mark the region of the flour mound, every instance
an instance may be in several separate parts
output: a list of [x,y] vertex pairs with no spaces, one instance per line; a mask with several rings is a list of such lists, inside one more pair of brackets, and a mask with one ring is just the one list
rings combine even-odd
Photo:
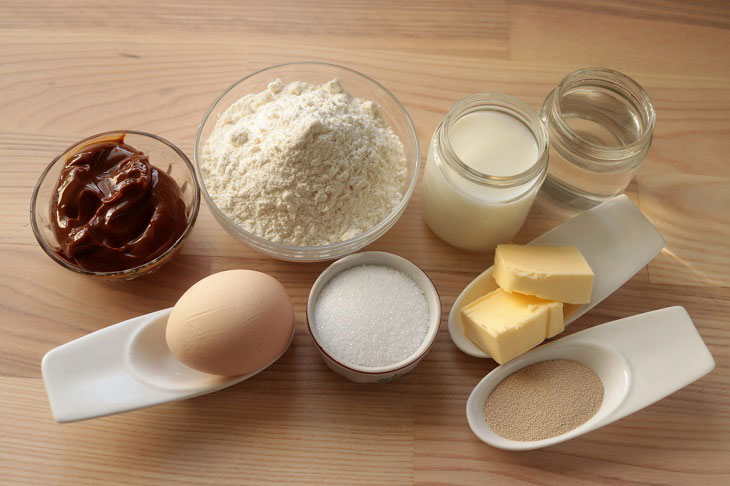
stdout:
[[387,125],[373,102],[354,97],[344,91],[336,78],[320,86],[297,81],[286,85],[279,79],[271,83],[264,92],[247,95],[232,104],[219,118],[201,153],[201,172],[208,192],[218,207],[230,218],[246,230],[270,241],[297,246],[318,246],[346,240],[365,232],[384,219],[403,197],[406,184],[407,165],[404,147],[396,134]]

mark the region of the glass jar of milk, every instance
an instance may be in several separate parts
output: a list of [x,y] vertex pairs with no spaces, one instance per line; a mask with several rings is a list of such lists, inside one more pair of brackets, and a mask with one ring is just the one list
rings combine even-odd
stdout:
[[523,225],[534,199],[546,176],[548,163],[548,134],[545,126],[532,107],[513,97],[501,94],[478,94],[466,98],[452,107],[435,131],[430,144],[422,190],[422,205],[424,218],[429,227],[444,241],[454,246],[471,251],[486,251],[511,240]]

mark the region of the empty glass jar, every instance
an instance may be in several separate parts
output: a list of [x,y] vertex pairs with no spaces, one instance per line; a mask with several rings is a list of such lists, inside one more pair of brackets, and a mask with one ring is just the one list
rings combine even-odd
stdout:
[[600,68],[585,68],[567,75],[547,97],[540,110],[540,116],[547,126],[550,139],[550,166],[543,190],[559,201],[578,208],[588,208],[623,192],[644,159],[650,147],[655,123],[655,111],[650,97],[641,86],[628,76],[613,70]]

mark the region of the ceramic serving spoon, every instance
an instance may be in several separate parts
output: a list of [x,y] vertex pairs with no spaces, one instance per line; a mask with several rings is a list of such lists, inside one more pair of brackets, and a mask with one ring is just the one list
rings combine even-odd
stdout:
[[[577,246],[595,273],[591,302],[587,304],[577,305],[565,304],[564,309],[566,326],[587,312],[619,288],[650,261],[664,247],[664,239],[627,196],[621,195],[588,210],[531,241],[529,245],[556,246]],[[461,321],[461,309],[481,296],[499,288],[492,276],[492,266],[469,284],[454,302],[448,320],[449,333],[453,342],[463,352],[474,357],[489,358],[488,354],[481,350],[464,334]]]
[[[653,403],[684,387],[708,373],[715,367],[715,362],[684,307],[669,307],[596,326],[538,347],[496,368],[480,381],[469,396],[466,407],[467,418],[471,429],[482,441],[498,448],[510,450],[528,450],[550,446],[581,435],[616,421]],[[570,431],[554,437],[535,441],[515,441],[499,436],[487,424],[484,411],[486,399],[495,387],[509,375],[530,364],[550,359],[566,359],[578,361],[593,369],[600,378],[604,388],[603,402],[596,414],[585,423]]]
[[172,308],[168,308],[110,326],[53,349],[44,356],[41,367],[44,382],[54,418],[58,422],[71,422],[130,411],[210,393],[235,384],[252,377],[269,366],[287,351],[288,347],[269,364],[250,374],[231,377],[218,376],[198,371],[185,365],[171,354],[165,340],[165,327]]

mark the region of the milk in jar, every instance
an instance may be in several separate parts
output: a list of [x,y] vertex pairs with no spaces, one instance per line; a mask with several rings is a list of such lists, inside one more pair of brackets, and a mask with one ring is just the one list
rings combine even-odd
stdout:
[[511,240],[523,225],[537,192],[545,179],[548,159],[548,138],[545,126],[533,108],[513,97],[499,94],[479,94],[468,97],[455,105],[436,129],[429,148],[422,191],[423,218],[437,236],[453,246],[472,251],[486,251]]

